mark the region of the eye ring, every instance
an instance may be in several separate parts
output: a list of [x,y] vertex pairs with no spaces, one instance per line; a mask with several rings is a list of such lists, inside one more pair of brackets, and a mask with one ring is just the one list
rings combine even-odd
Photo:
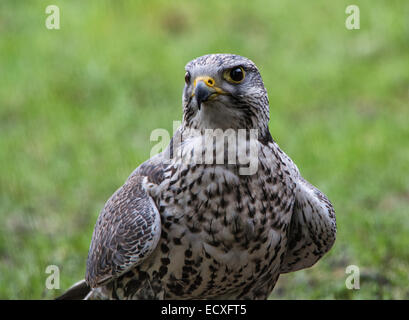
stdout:
[[237,84],[242,82],[245,78],[245,72],[242,66],[238,66],[227,70],[224,73],[224,78],[231,83]]
[[191,78],[191,76],[189,72],[187,71],[185,74],[185,82],[186,84],[190,84]]

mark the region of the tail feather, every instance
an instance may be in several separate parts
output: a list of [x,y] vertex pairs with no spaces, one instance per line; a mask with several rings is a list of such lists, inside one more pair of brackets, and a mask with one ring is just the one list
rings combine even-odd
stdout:
[[85,299],[90,292],[91,292],[91,288],[88,285],[85,280],[81,280],[72,286],[64,293],[60,296],[55,299],[58,300],[80,300]]

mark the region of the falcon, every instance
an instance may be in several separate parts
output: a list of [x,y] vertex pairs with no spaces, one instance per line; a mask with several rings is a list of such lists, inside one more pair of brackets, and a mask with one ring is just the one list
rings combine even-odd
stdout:
[[[211,54],[194,59],[185,66],[185,84],[182,98],[183,120],[167,148],[139,166],[106,203],[96,222],[88,255],[85,278],[70,288],[60,299],[267,299],[281,274],[311,267],[333,246],[336,236],[336,221],[333,206],[326,196],[302,177],[296,165],[279,147],[269,132],[269,101],[259,70],[251,60],[241,56],[230,54]],[[230,137],[237,137],[233,143],[227,143]],[[219,148],[226,145],[234,151]],[[238,161],[234,156],[244,159],[248,161]],[[205,159],[191,155],[205,155]],[[207,135],[216,131],[223,134]]]

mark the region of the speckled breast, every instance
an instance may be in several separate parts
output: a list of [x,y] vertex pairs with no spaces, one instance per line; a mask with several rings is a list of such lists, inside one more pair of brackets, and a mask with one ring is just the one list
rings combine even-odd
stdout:
[[154,266],[149,270],[156,270],[161,281],[167,298],[186,298],[239,297],[255,286],[269,284],[273,287],[278,277],[278,271],[286,245],[286,234],[291,217],[293,195],[279,162],[269,150],[263,150],[257,173],[251,176],[239,175],[238,165],[218,165],[184,164],[177,167],[171,164],[166,171],[168,178],[159,186],[157,202],[162,221],[162,235],[157,249],[152,256]]

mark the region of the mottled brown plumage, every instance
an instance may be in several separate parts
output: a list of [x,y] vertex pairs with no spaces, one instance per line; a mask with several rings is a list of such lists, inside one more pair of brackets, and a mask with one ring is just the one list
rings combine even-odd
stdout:
[[[266,299],[271,293],[280,274],[310,267],[328,251],[335,241],[336,227],[334,210],[326,196],[302,178],[296,166],[273,140],[268,129],[269,109],[267,94],[257,67],[248,59],[236,55],[219,54],[200,57],[187,64],[186,83],[183,96],[184,118],[181,126],[167,149],[138,167],[119,190],[108,200],[97,221],[89,252],[85,280],[71,290],[90,286],[88,299]],[[228,154],[222,150],[223,163],[203,163],[192,160],[191,155],[196,152],[203,153],[200,142],[206,140],[205,129],[230,130],[234,133],[244,128],[246,135],[237,141],[237,150],[249,151],[250,130],[257,130],[256,153],[248,158],[257,161],[257,170],[251,174],[242,174],[241,170],[246,165],[229,162]],[[215,143],[211,143],[215,155],[219,152]]]

